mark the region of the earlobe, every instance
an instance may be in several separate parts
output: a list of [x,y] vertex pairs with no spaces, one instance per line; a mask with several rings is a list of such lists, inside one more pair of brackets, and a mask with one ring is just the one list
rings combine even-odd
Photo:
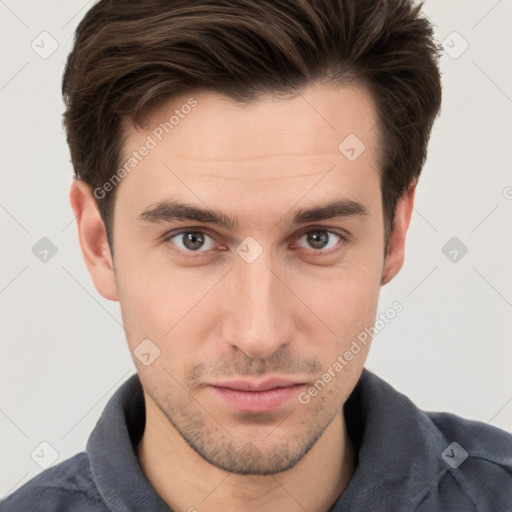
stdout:
[[79,240],[85,262],[96,289],[104,298],[114,301],[118,301],[118,296],[112,257],[108,243],[104,224],[99,212],[95,199],[92,194],[91,189],[86,183],[78,179],[73,179],[70,191],[70,202],[77,224]]
[[413,209],[416,184],[414,184],[402,196],[397,203],[395,214],[395,221],[393,230],[389,241],[388,252],[385,259],[382,275],[381,286],[386,284],[397,275],[402,267],[404,260],[406,234],[410,223]]

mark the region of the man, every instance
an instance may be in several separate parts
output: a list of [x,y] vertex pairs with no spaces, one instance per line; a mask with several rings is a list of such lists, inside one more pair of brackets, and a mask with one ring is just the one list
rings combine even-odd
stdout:
[[85,261],[99,294],[120,304],[127,340],[137,371],[113,396],[89,439],[86,451],[41,473],[3,501],[1,511],[319,511],[443,511],[510,510],[512,506],[512,436],[493,427],[447,414],[421,412],[405,397],[364,368],[375,322],[380,288],[398,273],[404,260],[404,244],[430,131],[440,106],[441,87],[431,28],[410,1],[314,0],[175,0],[166,2],[100,0],[80,23],[64,75],[65,122],[76,178],[69,193]]

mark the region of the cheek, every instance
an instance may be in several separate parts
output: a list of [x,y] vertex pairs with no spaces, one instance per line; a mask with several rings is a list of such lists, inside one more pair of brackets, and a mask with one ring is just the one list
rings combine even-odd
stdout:
[[181,293],[179,298],[166,281],[155,279],[144,279],[144,275],[139,274],[138,278],[124,278],[122,292],[119,296],[127,343],[134,363],[144,385],[154,393],[159,393],[157,388],[162,384],[169,394],[176,386],[176,381],[183,382],[183,372],[189,371],[197,354],[197,346],[192,342],[193,333],[187,331],[193,310],[186,314],[190,307]]
[[345,264],[339,267],[331,269],[302,274],[298,282],[297,294],[330,326],[337,332],[341,328],[359,325],[366,326],[368,321],[372,321],[376,310],[380,288],[381,270],[380,261],[374,259],[366,264],[359,262],[355,264]]
[[166,260],[152,261],[149,257],[144,261],[135,259],[132,255],[120,262],[118,277],[119,282],[118,291],[124,326],[127,332],[127,338],[130,349],[134,351],[141,341],[147,338],[153,341],[160,351],[160,356],[155,362],[155,367],[164,364],[166,368],[174,373],[182,370],[186,362],[197,358],[197,353],[204,341],[205,334],[204,330],[212,327],[208,305],[208,292],[216,283],[218,276],[212,274],[206,275],[194,269],[173,269]]
[[171,281],[163,279],[161,273],[162,269],[157,266],[148,258],[137,258],[133,251],[129,253],[123,253],[116,262],[116,277],[118,285],[119,300],[124,323],[131,348],[145,338],[160,339],[171,328],[173,320],[173,314],[183,297],[176,298],[176,293],[174,289],[174,282],[170,288]]
[[331,331],[324,330],[318,322],[311,322],[305,327],[307,343],[301,348],[305,353],[310,352],[314,346],[314,356],[320,358],[324,372],[332,372],[325,377],[332,380],[332,391],[336,390],[333,396],[339,398],[357,379],[366,359],[371,341],[370,328],[374,323],[377,310],[380,287],[380,277],[383,258],[370,257],[373,251],[368,246],[336,268],[331,268],[327,273],[324,268],[314,274],[304,273],[300,281],[300,288],[297,293]]
[[357,373],[364,363],[371,341],[368,329],[374,324],[378,301],[378,292],[379,288],[372,283],[363,283],[355,281],[346,283],[343,290],[333,290],[329,304],[329,324],[332,330],[336,333],[326,349],[329,359],[325,364],[330,368],[338,356],[342,356],[341,364],[344,368],[343,372],[347,377],[347,374]]

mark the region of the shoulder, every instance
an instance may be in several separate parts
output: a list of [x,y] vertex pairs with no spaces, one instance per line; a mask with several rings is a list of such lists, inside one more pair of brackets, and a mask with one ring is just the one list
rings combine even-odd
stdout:
[[510,467],[512,463],[512,434],[504,430],[482,422],[463,418],[454,414],[442,412],[426,412],[426,414],[438,429],[445,437],[457,441],[457,438],[464,440],[475,456],[486,458],[498,463],[501,463]]
[[85,452],[82,452],[60,463],[45,470],[38,474],[0,502],[0,512],[24,512],[35,509],[33,505],[37,504],[37,512],[67,512],[71,510],[75,512],[105,512],[106,510],[95,488],[92,477],[88,458]]
[[463,418],[453,414],[426,412],[427,416],[445,440],[445,446],[441,454],[444,464],[444,470],[435,487],[435,493],[445,494],[445,499],[466,503],[466,507],[471,503],[475,510],[509,511],[512,503],[512,434],[488,424]]

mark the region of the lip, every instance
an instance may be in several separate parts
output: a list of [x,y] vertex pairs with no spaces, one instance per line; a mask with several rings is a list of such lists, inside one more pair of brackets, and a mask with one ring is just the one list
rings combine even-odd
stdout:
[[231,389],[241,391],[263,391],[277,388],[294,386],[301,383],[286,378],[274,377],[272,378],[268,378],[260,382],[238,379],[240,380],[223,381],[212,384],[213,386]]
[[305,385],[304,383],[298,382],[283,378],[270,378],[262,381],[235,380],[219,382],[208,386],[212,393],[224,403],[241,412],[254,413],[261,413],[274,411],[282,407],[288,402],[296,396]]

